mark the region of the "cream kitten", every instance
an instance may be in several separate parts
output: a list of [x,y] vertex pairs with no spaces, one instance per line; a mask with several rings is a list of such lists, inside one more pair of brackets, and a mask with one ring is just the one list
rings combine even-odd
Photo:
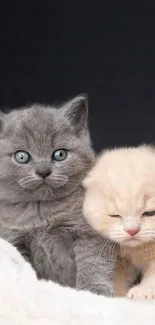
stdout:
[[[141,146],[136,148],[124,148],[106,151],[99,157],[94,167],[83,182],[86,192],[84,207],[84,215],[93,228],[108,239],[113,241],[118,248],[118,253],[115,274],[115,291],[117,296],[121,296],[126,295],[130,298],[147,298],[145,299],[155,298],[155,149],[150,146]],[[140,272],[142,278],[141,283],[131,287],[131,283],[135,281],[136,272]]]

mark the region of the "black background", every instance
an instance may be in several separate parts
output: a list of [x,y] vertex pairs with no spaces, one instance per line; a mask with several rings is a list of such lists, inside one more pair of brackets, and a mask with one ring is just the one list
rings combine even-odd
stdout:
[[0,7],[0,108],[4,110],[8,107],[12,108],[34,102],[49,103],[66,100],[80,93],[88,93],[90,110],[89,114],[91,131],[95,149],[99,150],[104,147],[124,145],[136,145],[142,142],[155,142],[155,5],[153,1],[133,2],[103,1],[52,1],[41,1],[2,1]]

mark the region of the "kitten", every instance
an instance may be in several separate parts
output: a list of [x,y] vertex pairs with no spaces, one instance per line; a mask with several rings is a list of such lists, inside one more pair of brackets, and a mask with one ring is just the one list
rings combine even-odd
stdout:
[[84,193],[81,182],[94,162],[94,154],[92,150],[87,125],[87,101],[85,96],[81,95],[66,103],[58,109],[36,105],[20,110],[15,110],[6,115],[0,114],[0,209],[1,213],[0,224],[0,236],[13,244],[31,264],[36,271],[38,278],[50,279],[63,285],[91,291],[107,295],[112,295],[113,291],[111,275],[112,259],[108,252],[108,246],[106,253],[102,251],[104,244],[103,238],[94,231],[86,222],[82,214],[82,208]]
[[[114,242],[117,247],[118,253],[117,261],[115,271],[115,294],[118,296],[126,295],[131,298],[155,298],[155,149],[150,146],[142,146],[135,148],[124,148],[107,151],[100,156],[92,170],[88,174],[83,182],[86,192],[83,210],[86,218],[92,227],[103,236]],[[141,274],[141,282],[131,287],[135,281],[138,272]]]

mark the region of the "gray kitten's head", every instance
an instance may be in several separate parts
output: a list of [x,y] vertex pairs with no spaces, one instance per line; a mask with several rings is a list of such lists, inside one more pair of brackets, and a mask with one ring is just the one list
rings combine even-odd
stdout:
[[52,200],[59,199],[73,192],[80,183],[91,166],[94,159],[94,155],[90,145],[90,140],[87,125],[87,101],[84,95],[76,97],[59,108],[47,107],[36,105],[20,110],[16,110],[6,115],[0,114],[0,200],[6,200],[12,202],[20,202],[44,200]]

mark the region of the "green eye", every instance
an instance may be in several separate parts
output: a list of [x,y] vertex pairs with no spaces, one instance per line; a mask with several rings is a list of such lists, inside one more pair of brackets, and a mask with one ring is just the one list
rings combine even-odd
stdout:
[[31,157],[29,153],[24,151],[19,151],[15,153],[14,156],[15,159],[18,163],[23,164],[27,164],[29,161]]
[[143,216],[154,216],[155,215],[155,211],[147,211],[149,212],[145,212],[144,211]]
[[58,149],[60,150],[55,150],[52,155],[52,160],[59,161],[57,162],[65,160],[67,156],[67,150],[65,149]]

